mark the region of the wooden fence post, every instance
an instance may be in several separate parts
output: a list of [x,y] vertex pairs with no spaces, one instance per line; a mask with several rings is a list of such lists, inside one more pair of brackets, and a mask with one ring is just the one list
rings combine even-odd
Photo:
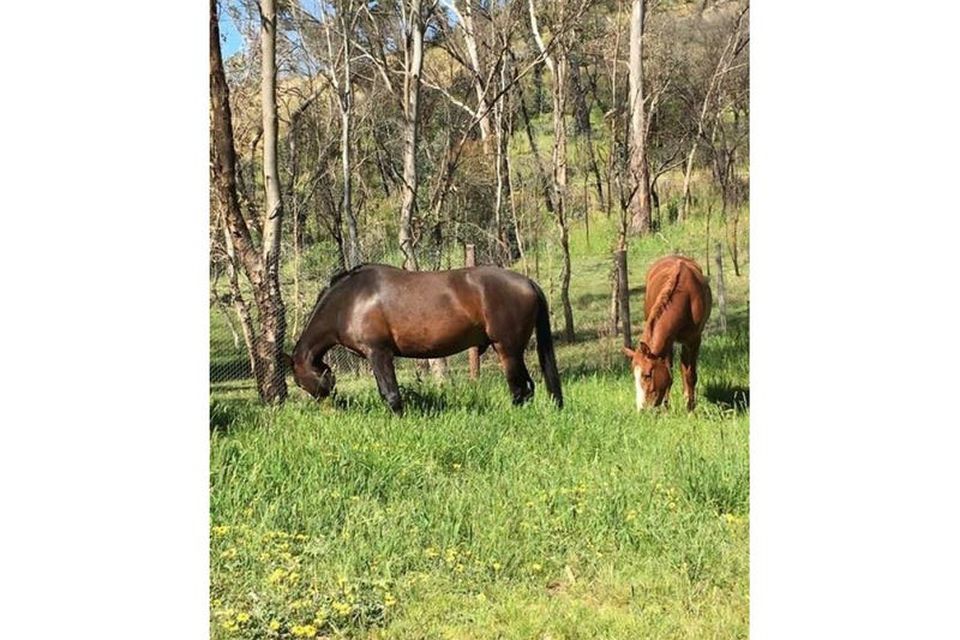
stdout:
[[[478,347],[472,347],[468,350],[469,364],[469,378],[475,380],[479,377],[480,357]],[[476,266],[475,249],[475,244],[465,244],[465,266],[470,267]]]
[[725,334],[727,329],[727,322],[725,302],[722,251],[721,243],[718,240],[715,244],[717,279],[717,298],[719,313],[720,332]]
[[630,316],[629,293],[627,261],[627,253],[624,248],[616,252],[618,292],[619,296],[619,313],[624,347],[632,348],[632,342]]

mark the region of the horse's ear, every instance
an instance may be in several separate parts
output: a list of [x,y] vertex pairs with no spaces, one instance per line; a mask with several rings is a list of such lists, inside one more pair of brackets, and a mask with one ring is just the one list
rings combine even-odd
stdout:
[[622,349],[622,350],[624,354],[627,358],[632,359],[635,357],[635,351],[625,346]]
[[640,342],[638,351],[644,356],[649,357],[653,356],[648,346],[645,342]]
[[285,353],[281,353],[281,361],[288,369],[293,370],[293,361],[291,356]]

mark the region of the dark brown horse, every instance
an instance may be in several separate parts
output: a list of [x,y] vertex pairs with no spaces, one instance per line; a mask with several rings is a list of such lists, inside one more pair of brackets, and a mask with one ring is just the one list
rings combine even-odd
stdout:
[[668,256],[655,261],[647,273],[645,297],[645,324],[639,347],[635,350],[624,347],[623,351],[631,360],[635,382],[637,410],[641,409],[646,405],[657,406],[666,401],[672,382],[673,347],[675,342],[681,343],[681,366],[688,411],[695,407],[695,389],[697,378],[697,362],[703,329],[709,317],[712,303],[710,288],[699,266],[692,260],[679,256]]
[[491,344],[498,355],[516,405],[531,398],[535,389],[522,357],[535,327],[538,357],[547,388],[559,408],[564,404],[555,360],[547,300],[537,284],[522,275],[496,267],[485,266],[445,271],[407,271],[384,265],[362,265],[335,277],[319,296],[315,308],[296,345],[290,362],[297,385],[319,400],[331,394],[335,384],[334,374],[321,358],[337,343],[370,362],[382,397],[395,413],[403,413],[394,367],[394,357],[427,358],[445,357],[478,346],[481,353]]

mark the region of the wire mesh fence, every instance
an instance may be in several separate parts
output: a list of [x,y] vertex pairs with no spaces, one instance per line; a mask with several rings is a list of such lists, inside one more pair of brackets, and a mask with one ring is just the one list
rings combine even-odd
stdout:
[[[210,359],[209,383],[212,392],[255,392],[256,387],[253,362],[244,332],[244,327],[227,274],[229,266],[226,259],[212,262],[211,278],[209,347]],[[341,268],[327,264],[310,264],[309,259],[296,278],[286,271],[281,279],[281,288],[286,311],[286,327],[285,352],[289,354],[309,318],[320,292]],[[371,370],[366,360],[357,356],[341,346],[334,346],[323,359],[333,370],[339,380],[355,376],[372,375]],[[417,361],[401,360],[397,362],[398,375],[412,371],[419,375],[430,375]],[[467,354],[459,354],[446,359],[447,371],[466,370],[468,365]],[[249,290],[243,290],[244,281],[240,280],[241,293],[247,301],[255,328],[257,324],[255,307]],[[455,268],[463,265],[463,257],[446,256],[442,266]],[[367,262],[391,262],[380,252],[375,252],[378,259],[368,259]]]

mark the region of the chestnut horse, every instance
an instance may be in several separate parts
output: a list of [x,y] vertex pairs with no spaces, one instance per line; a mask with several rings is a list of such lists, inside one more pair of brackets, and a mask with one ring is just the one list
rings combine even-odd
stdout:
[[681,365],[687,409],[692,410],[695,405],[695,388],[697,380],[697,361],[703,331],[711,310],[712,300],[710,288],[700,268],[693,260],[680,256],[668,256],[655,261],[646,275],[645,308],[645,324],[639,347],[635,350],[624,347],[623,351],[631,361],[635,382],[637,410],[647,405],[656,406],[666,402],[672,382],[673,347],[675,342],[681,343]]
[[524,351],[535,327],[537,338],[537,352],[547,388],[559,408],[564,404],[555,360],[547,300],[538,285],[527,277],[498,267],[484,266],[444,271],[408,271],[384,265],[366,264],[335,276],[322,292],[289,360],[297,385],[318,400],[331,394],[336,381],[332,371],[321,359],[337,343],[370,362],[381,396],[397,415],[403,412],[394,366],[394,357],[442,358],[476,346],[482,354],[491,344],[498,355],[516,406],[531,398],[535,388],[524,362]]

